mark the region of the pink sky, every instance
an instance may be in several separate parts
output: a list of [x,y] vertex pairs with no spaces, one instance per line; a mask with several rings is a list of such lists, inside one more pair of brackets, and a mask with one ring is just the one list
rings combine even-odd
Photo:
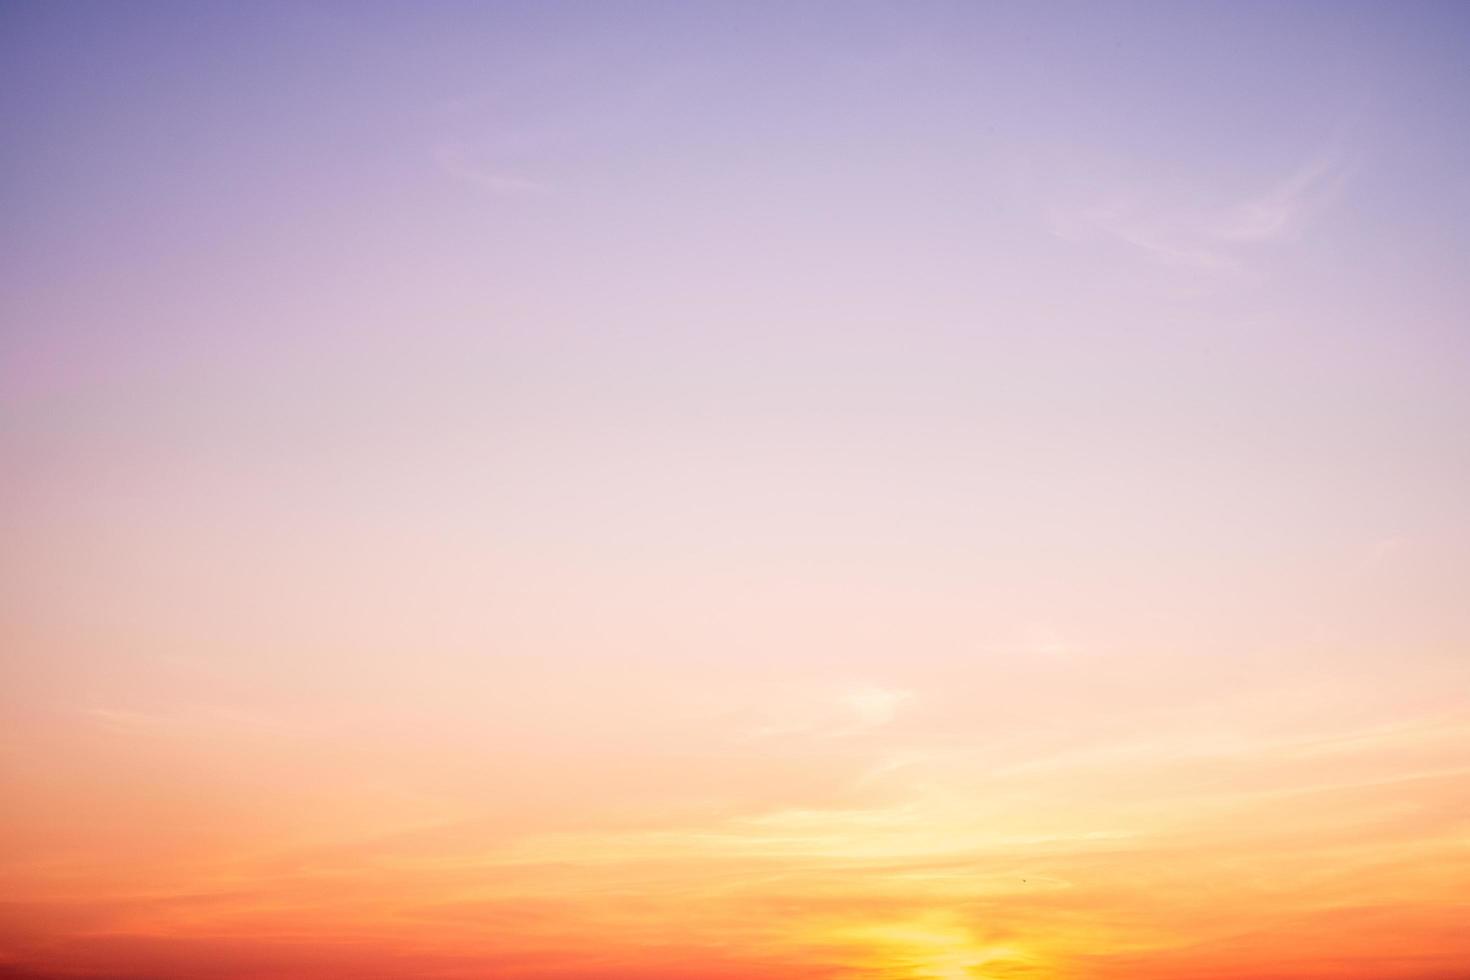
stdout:
[[898,980],[1459,980],[1470,967],[1470,602],[1470,300],[1463,268],[1470,249],[1470,19],[1459,4],[268,3],[10,4],[0,15],[0,105],[6,109],[0,331],[0,977],[111,980],[398,978]]

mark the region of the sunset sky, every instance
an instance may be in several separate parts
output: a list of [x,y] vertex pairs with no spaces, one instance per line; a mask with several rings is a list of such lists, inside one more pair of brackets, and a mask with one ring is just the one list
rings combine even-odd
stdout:
[[25,980],[1464,980],[1470,977],[1470,4],[1409,2],[424,2],[4,2],[0,19],[0,979]]

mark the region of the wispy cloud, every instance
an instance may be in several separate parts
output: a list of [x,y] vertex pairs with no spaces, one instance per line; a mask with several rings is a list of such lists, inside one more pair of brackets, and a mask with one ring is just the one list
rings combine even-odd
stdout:
[[841,737],[861,734],[890,724],[898,715],[903,705],[916,697],[912,691],[875,685],[861,685],[788,707],[777,714],[785,716],[757,726],[747,736],[753,738],[790,737]]
[[901,706],[915,697],[912,691],[872,686],[866,686],[849,691],[842,700],[853,716],[855,728],[859,730],[886,725],[896,717]]
[[1258,242],[1287,237],[1297,232],[1311,214],[1324,204],[1338,191],[1346,175],[1340,155],[1329,151],[1308,162],[1259,195],[1222,211],[1205,231],[1215,239],[1226,242]]
[[192,737],[208,734],[225,735],[271,735],[297,732],[298,727],[281,719],[256,712],[220,706],[206,707],[201,706],[162,712],[154,712],[115,708],[97,707],[82,709],[83,714],[97,723],[115,731],[158,735]]
[[1205,203],[1199,194],[1168,195],[1137,185],[1094,187],[1068,202],[1053,202],[1046,207],[1048,224],[1053,235],[1069,241],[1110,241],[1126,245],[1165,265],[1214,273],[1233,273],[1248,267],[1251,247],[1292,238],[1338,193],[1346,178],[1347,170],[1342,152],[1329,148],[1256,193],[1222,203]]
[[543,193],[550,189],[549,185],[527,177],[502,171],[477,159],[458,143],[444,143],[434,147],[433,158],[439,171],[445,175],[499,195],[521,195],[531,193]]

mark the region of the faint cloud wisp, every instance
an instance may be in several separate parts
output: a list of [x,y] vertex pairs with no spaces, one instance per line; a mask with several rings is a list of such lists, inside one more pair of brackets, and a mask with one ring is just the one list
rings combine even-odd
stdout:
[[1231,274],[1247,268],[1247,247],[1291,238],[1341,190],[1346,178],[1346,166],[1341,152],[1328,149],[1253,196],[1222,204],[1202,204],[1193,193],[1172,198],[1159,192],[1132,187],[1091,188],[1072,202],[1049,204],[1046,217],[1052,235],[1073,242],[1110,241],[1124,244],[1165,265],[1210,273]]
[[543,193],[551,189],[545,183],[518,175],[500,172],[477,161],[458,143],[444,143],[435,147],[433,154],[434,162],[440,172],[454,179],[465,182],[498,195],[519,195],[531,193]]

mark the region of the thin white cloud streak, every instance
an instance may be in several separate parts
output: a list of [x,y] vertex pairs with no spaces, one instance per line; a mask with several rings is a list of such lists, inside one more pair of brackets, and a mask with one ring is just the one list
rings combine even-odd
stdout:
[[746,734],[747,739],[794,737],[811,738],[833,738],[859,735],[887,726],[897,718],[903,706],[917,697],[913,691],[869,685],[847,690],[834,697],[823,698],[819,703],[800,706],[793,713],[803,716],[784,722],[777,722],[760,725]]
[[300,732],[299,726],[260,713],[224,707],[188,707],[168,712],[151,712],[101,707],[81,709],[81,713],[104,727],[120,732],[192,738],[203,735],[285,735]]
[[543,193],[551,189],[548,184],[518,175],[499,172],[474,161],[463,148],[455,144],[441,144],[434,149],[433,156],[436,165],[440,172],[450,177],[473,185],[498,195],[521,195],[531,193]]
[[1257,197],[1225,210],[1211,227],[1204,230],[1212,237],[1228,242],[1251,242],[1268,241],[1293,235],[1315,210],[1326,203],[1340,188],[1346,176],[1339,154],[1325,153],[1303,166]]
[[1190,201],[1174,204],[1138,188],[1115,188],[1096,193],[1082,203],[1053,203],[1047,207],[1047,221],[1053,236],[1077,242],[1109,240],[1127,245],[1166,265],[1219,274],[1237,273],[1248,267],[1248,247],[1286,240],[1298,234],[1313,215],[1319,213],[1341,189],[1348,175],[1342,153],[1334,149],[1322,152],[1259,194],[1221,206],[1206,206]]

